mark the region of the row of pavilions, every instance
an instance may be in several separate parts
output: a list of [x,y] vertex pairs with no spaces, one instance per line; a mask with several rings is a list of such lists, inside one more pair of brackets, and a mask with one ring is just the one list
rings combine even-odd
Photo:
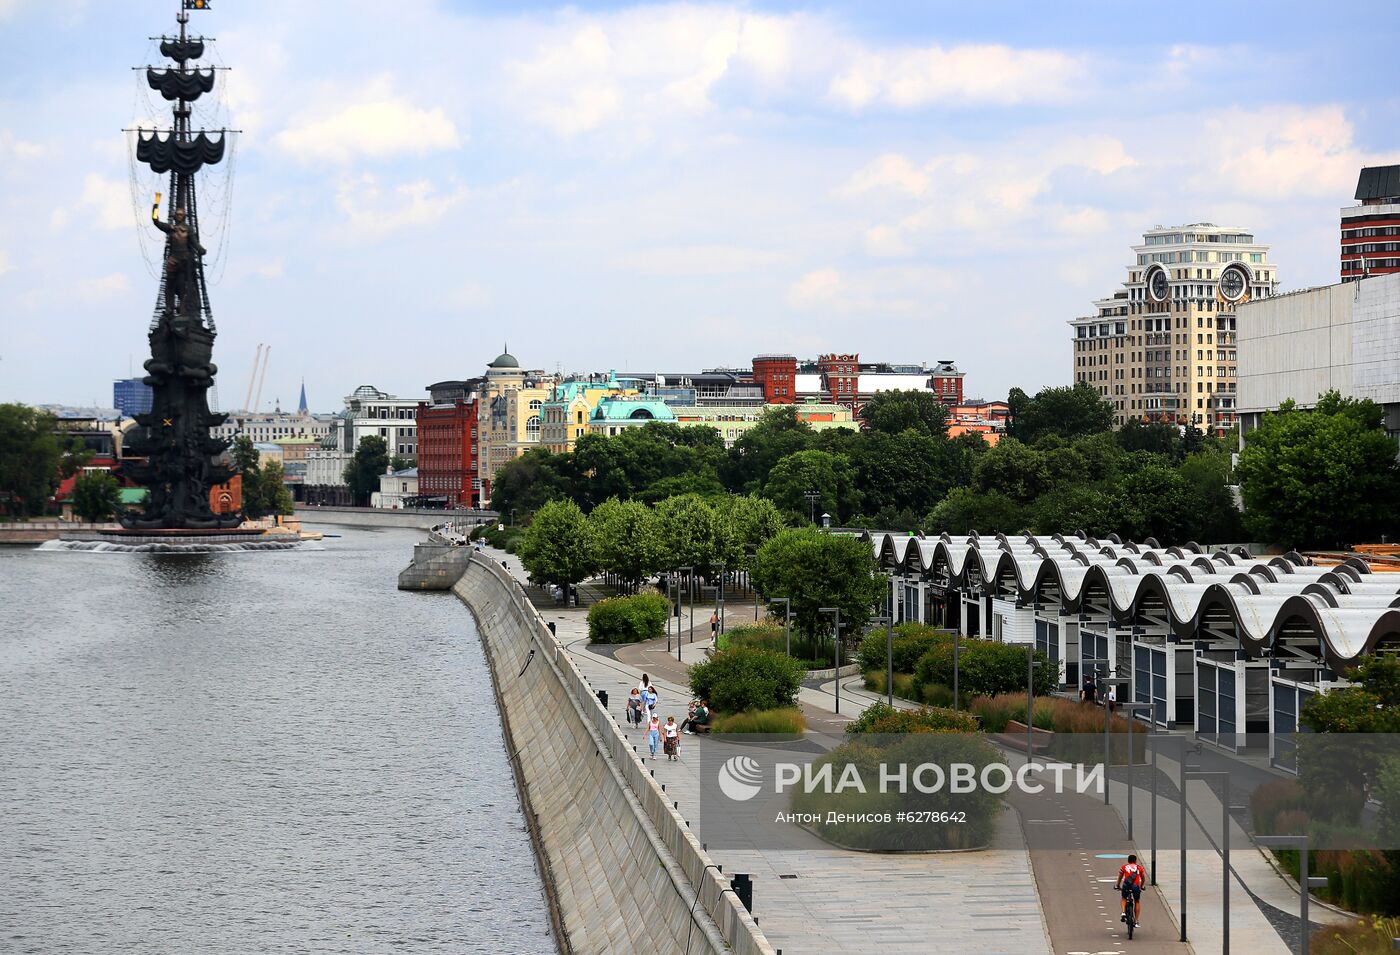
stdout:
[[1074,689],[1087,677],[1127,679],[1117,699],[1152,704],[1144,716],[1167,728],[1192,729],[1202,738],[1234,750],[1266,747],[1276,763],[1288,767],[1301,705],[1312,695],[1340,685],[1345,671],[1364,655],[1400,652],[1400,574],[1376,573],[1358,557],[1332,566],[1317,566],[1297,553],[1255,558],[1244,548],[1205,550],[1194,543],[1164,548],[1151,538],[1141,543],[1085,535],[978,535],[866,535],[889,584],[888,610],[896,621],[917,621],[951,629],[965,636],[1036,646],[1058,667],[1061,685]]

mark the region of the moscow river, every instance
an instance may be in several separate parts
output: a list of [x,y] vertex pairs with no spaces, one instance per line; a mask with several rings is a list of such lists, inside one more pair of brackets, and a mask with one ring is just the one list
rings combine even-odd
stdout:
[[165,555],[0,548],[0,952],[443,952],[554,953],[542,887],[514,789],[485,659],[469,612],[453,595],[399,593],[394,584],[420,531],[323,528],[344,537],[277,552]]

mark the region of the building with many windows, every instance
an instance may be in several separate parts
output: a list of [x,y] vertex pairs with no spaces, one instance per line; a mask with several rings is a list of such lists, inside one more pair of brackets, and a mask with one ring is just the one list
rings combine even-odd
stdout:
[[1204,223],[1155,228],[1145,233],[1121,288],[1110,297],[1095,302],[1095,314],[1071,320],[1074,381],[1087,383],[1113,405],[1115,426],[1136,419],[1196,427],[1219,434],[1234,427],[1236,414],[1237,384],[1236,305],[1272,296],[1278,284],[1276,266],[1268,259],[1268,249],[1243,230]]
[[1343,282],[1350,282],[1363,276],[1400,272],[1400,164],[1381,167],[1366,167],[1361,170],[1355,195],[1357,205],[1341,209],[1341,277]]
[[133,417],[138,414],[149,413],[152,407],[152,388],[145,383],[144,378],[128,378],[113,381],[113,405],[126,417]]
[[589,432],[589,421],[600,402],[608,398],[638,395],[638,389],[619,379],[613,371],[606,374],[574,378],[555,383],[551,388],[550,396],[540,407],[539,444],[554,453],[566,453],[574,450],[579,438]]
[[525,371],[510,352],[503,352],[489,365],[480,390],[477,426],[477,454],[482,506],[489,502],[491,484],[498,468],[540,443],[541,408],[551,394],[553,379],[540,371]]
[[429,386],[430,401],[419,403],[417,414],[418,444],[417,492],[421,503],[429,506],[458,507],[477,507],[481,496],[477,441],[479,401],[476,393],[483,379],[441,382]]

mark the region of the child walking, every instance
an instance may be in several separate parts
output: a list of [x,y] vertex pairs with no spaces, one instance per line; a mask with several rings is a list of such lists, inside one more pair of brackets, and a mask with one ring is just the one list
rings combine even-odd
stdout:
[[664,729],[664,750],[669,760],[678,760],[679,728],[675,721],[674,716],[668,716]]
[[660,742],[660,725],[659,718],[652,714],[648,726],[648,732],[647,736],[650,755],[654,761]]

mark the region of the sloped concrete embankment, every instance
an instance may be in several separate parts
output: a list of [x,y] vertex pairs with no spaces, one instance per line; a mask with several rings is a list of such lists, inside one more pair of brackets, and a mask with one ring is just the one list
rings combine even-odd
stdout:
[[771,955],[774,951],[665,796],[518,586],[499,565],[474,553],[453,590],[472,610],[487,651],[517,783],[565,950],[576,953],[647,952],[733,952],[742,955]]

